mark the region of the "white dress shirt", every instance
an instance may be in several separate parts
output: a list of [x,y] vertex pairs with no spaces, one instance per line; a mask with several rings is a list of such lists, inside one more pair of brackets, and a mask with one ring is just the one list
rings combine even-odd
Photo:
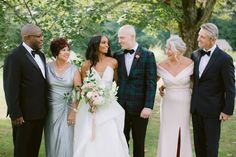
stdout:
[[22,44],[26,49],[28,52],[36,62],[38,65],[44,78],[45,78],[45,68],[44,64],[42,60],[38,54],[37,55],[36,53],[34,58],[31,52],[33,49],[27,45],[27,44],[23,42],[23,44]]
[[[202,56],[200,60],[199,67],[199,78],[200,78],[209,61],[216,47],[216,45],[213,46],[213,47],[208,50],[207,51],[211,51],[210,56],[206,55]],[[205,49],[202,50],[206,51]]]
[[133,61],[135,54],[136,51],[138,47],[138,43],[136,43],[134,48],[132,48],[134,51],[134,53],[132,54],[129,53],[125,54],[125,66],[126,64],[127,75],[129,76],[130,71]]

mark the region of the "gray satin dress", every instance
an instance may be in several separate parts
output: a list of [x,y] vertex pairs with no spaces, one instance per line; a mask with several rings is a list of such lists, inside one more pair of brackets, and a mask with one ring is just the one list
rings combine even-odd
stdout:
[[46,156],[49,157],[72,157],[73,153],[73,141],[74,127],[72,126],[68,126],[67,121],[68,112],[70,108],[69,107],[70,103],[72,102],[68,102],[64,95],[65,93],[69,93],[71,94],[73,87],[73,80],[76,70],[77,72],[77,68],[75,65],[71,65],[64,73],[61,77],[58,77],[55,73],[55,69],[54,64],[51,62],[47,64],[47,71],[48,81],[50,86],[49,91],[49,110],[48,115],[46,120],[45,131],[45,142]]

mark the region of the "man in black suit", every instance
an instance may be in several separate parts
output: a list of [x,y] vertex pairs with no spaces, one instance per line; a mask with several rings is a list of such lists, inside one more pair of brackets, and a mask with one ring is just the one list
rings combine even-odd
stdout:
[[118,34],[118,39],[121,46],[123,50],[119,54],[115,54],[115,58],[117,59],[118,63],[118,84],[119,88],[118,91],[118,101],[125,110],[125,120],[124,133],[126,137],[127,142],[129,143],[130,137],[130,132],[132,129],[133,147],[133,157],[144,157],[145,136],[149,117],[153,108],[155,98],[157,77],[156,66],[155,58],[153,53],[142,47],[136,42],[136,35],[134,27],[130,25],[125,25],[119,29]]
[[16,157],[37,157],[39,150],[41,142],[42,134],[45,118],[47,111],[47,86],[45,66],[45,57],[43,53],[39,51],[42,47],[43,42],[42,35],[40,28],[32,24],[27,24],[21,28],[21,34],[23,42],[7,56],[4,63],[3,76],[5,96],[8,108],[7,112],[11,119],[13,131],[14,155]]
[[198,43],[199,49],[193,52],[192,56],[191,56],[194,61],[194,81],[192,97],[191,102],[191,108],[192,118],[194,137],[194,143],[195,147],[196,157],[218,157],[218,151],[220,135],[220,129],[221,121],[227,121],[233,113],[234,109],[235,87],[235,80],[233,60],[232,60],[231,56],[221,50],[216,44],[216,40],[218,36],[218,30],[217,26],[211,23],[207,23],[202,25],[198,35]]

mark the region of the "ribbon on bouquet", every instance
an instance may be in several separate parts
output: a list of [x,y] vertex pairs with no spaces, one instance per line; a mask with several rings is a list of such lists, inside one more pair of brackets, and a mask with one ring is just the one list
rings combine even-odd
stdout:
[[95,139],[96,135],[96,107],[93,106],[92,109],[93,113],[92,111],[92,141]]

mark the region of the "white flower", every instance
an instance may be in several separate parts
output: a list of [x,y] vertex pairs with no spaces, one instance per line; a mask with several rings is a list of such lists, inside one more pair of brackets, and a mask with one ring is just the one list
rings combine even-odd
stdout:
[[97,111],[93,109],[95,108],[99,108],[97,107],[100,106],[108,105],[113,101],[117,99],[116,95],[117,93],[118,88],[115,82],[114,81],[111,88],[106,86],[105,84],[101,82],[97,82],[96,79],[95,75],[95,71],[92,69],[91,71],[87,73],[87,77],[84,78],[83,84],[81,88],[82,91],[81,92],[82,98],[86,101],[84,102],[92,102],[92,104],[90,103],[89,106],[90,104],[89,112],[95,112]]
[[93,102],[94,105],[99,106],[103,105],[104,102],[104,98],[101,96],[99,96],[95,98]]
[[86,97],[89,99],[91,99],[93,95],[93,92],[91,91],[89,92],[87,92]]

